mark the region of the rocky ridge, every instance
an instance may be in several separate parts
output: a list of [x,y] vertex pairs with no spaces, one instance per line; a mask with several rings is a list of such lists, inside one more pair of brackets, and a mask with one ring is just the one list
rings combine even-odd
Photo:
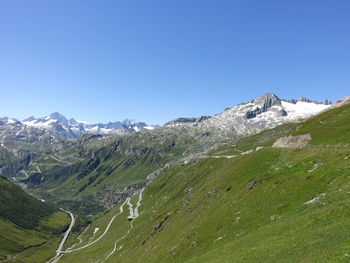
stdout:
[[210,117],[190,118],[180,118],[165,124],[165,127],[191,127],[203,133],[205,131],[223,136],[240,137],[254,134],[268,128],[273,128],[281,124],[289,122],[293,122],[308,118],[317,114],[331,107],[331,102],[327,100],[323,102],[316,102],[302,97],[297,100],[284,100],[271,93],[266,94],[248,102],[240,104],[230,108],[225,109],[222,113]]

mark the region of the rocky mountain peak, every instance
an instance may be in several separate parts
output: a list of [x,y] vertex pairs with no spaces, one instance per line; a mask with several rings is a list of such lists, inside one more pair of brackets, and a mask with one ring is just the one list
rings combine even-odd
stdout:
[[152,130],[157,126],[150,126],[143,122],[138,122],[134,120],[128,119],[121,122],[120,121],[105,123],[107,124],[101,123],[93,124],[83,121],[76,120],[72,118],[68,119],[64,116],[58,112],[55,112],[45,117],[39,118],[31,117],[23,121],[23,124],[41,129],[46,129],[65,138],[77,138],[85,134],[116,134],[120,135],[128,133],[136,132],[144,130]]
[[35,120],[37,119],[33,116],[30,116],[30,117],[23,120],[23,122],[30,122],[34,120]]
[[255,106],[253,109],[246,112],[246,118],[248,119],[253,118],[260,114],[269,110],[273,107],[274,107],[273,111],[276,111],[279,116],[283,116],[287,115],[286,111],[283,108],[281,103],[281,99],[274,94],[272,93],[267,93],[264,95],[259,97],[251,102]]
[[250,101],[253,103],[257,105],[258,107],[263,108],[269,108],[275,105],[281,105],[281,99],[276,95],[272,93],[266,93],[266,94],[259,97],[254,100]]
[[332,105],[333,103],[333,102],[327,99],[325,99],[322,103],[322,104],[327,105]]
[[44,118],[47,120],[49,119],[54,120],[58,122],[63,123],[67,125],[68,125],[68,120],[64,117],[66,116],[64,116],[58,112],[53,112],[55,113],[52,113],[48,116]]
[[325,100],[321,102],[309,99],[305,97],[300,97],[300,98],[296,100],[294,99],[288,100],[284,100],[284,101],[295,104],[299,102],[303,102],[312,103],[316,104],[329,105],[333,104],[330,100],[326,99]]

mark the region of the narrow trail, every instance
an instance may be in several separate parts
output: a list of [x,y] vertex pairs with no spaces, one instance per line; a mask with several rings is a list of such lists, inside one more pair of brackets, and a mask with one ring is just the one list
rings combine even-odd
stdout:
[[22,173],[26,176],[25,179],[28,179],[29,177],[28,173],[24,170],[19,171]]
[[59,159],[56,157],[52,155],[48,155],[51,157],[55,160],[60,162],[68,164],[73,164],[70,162]]
[[45,166],[55,166],[59,164],[56,163],[32,163],[32,165],[33,165],[40,166],[38,165]]
[[230,159],[236,157],[236,155],[226,155],[228,156],[223,155],[221,156],[209,156],[210,158],[214,158],[218,159],[219,158],[225,158]]
[[95,237],[96,234],[99,230],[99,228],[95,228],[93,233],[92,237],[89,238],[89,240],[87,244],[88,245],[92,242]]
[[[101,263],[105,262],[109,258],[117,251],[117,247],[118,242],[119,242],[127,237],[133,228],[133,222],[139,215],[138,210],[141,205],[142,200],[143,196],[142,195],[145,188],[143,188],[140,192],[138,201],[134,210],[132,212],[132,205],[129,201],[130,205],[129,207],[130,211],[130,216],[129,214],[128,218],[131,218],[132,215],[132,219],[130,223],[130,227],[126,234],[117,240],[115,241],[113,250],[111,251]],[[119,250],[122,248],[121,246],[118,250]]]
[[56,251],[56,256],[48,261],[47,263],[54,263],[58,262],[61,257],[62,256],[64,251],[62,251],[64,244],[66,241],[75,223],[75,218],[73,214],[69,211],[67,211],[61,208],[61,210],[69,214],[71,218],[71,222],[69,227],[65,233],[65,234],[60,243]]

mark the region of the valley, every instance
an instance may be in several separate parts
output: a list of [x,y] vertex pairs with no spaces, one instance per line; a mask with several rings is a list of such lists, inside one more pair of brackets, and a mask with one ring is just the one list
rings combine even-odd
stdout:
[[[45,227],[38,229],[38,222],[31,226],[41,238],[32,244],[24,243],[15,251],[2,248],[3,262],[231,262],[232,257],[237,262],[281,261],[318,262],[323,256],[345,261],[347,239],[347,200],[348,184],[347,175],[350,164],[350,144],[348,131],[349,107],[347,98],[334,104],[313,102],[304,98],[297,101],[282,100],[272,94],[266,94],[256,99],[233,107],[218,115],[196,118],[180,118],[158,127],[116,135],[84,134],[77,138],[65,138],[54,130],[17,123],[8,122],[1,126],[3,143],[0,168],[8,179],[22,187],[36,202],[59,215],[62,226],[50,234]],[[331,247],[326,245],[329,239],[333,240]],[[307,245],[314,239],[314,246]]]

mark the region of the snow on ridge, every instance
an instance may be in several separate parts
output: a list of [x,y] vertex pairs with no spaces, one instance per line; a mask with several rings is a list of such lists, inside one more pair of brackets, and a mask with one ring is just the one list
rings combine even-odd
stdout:
[[80,120],[76,120],[76,122],[86,125],[89,125],[90,123],[86,121]]
[[97,133],[99,129],[99,127],[97,126],[95,126],[90,128],[86,128],[84,129],[88,132]]
[[28,121],[21,122],[24,124],[24,125],[38,128],[46,128],[50,127],[50,124],[57,121],[54,121],[56,120],[50,119],[45,122],[40,122],[36,120]]
[[100,128],[100,133],[105,134],[111,133],[113,130],[113,129],[104,128]]
[[245,136],[257,133],[265,129],[273,128],[284,123],[298,121],[298,120],[308,118],[320,113],[325,110],[329,109],[332,105],[327,105],[311,101],[297,101],[294,103],[282,100],[272,94],[267,94],[249,102],[240,104],[226,109],[221,113],[217,114],[202,122],[194,125],[193,123],[179,123],[176,125],[172,125],[168,127],[181,126],[194,126],[198,129],[203,130],[216,130],[219,132],[228,132],[230,135]]
[[16,119],[15,121],[12,117],[11,119],[8,119],[8,123],[11,124],[16,123]]
[[304,118],[312,116],[317,114],[331,107],[331,105],[318,104],[310,102],[305,102],[299,101],[294,104],[289,102],[283,101],[281,101],[282,107],[286,110],[287,114],[287,118],[291,119]]

